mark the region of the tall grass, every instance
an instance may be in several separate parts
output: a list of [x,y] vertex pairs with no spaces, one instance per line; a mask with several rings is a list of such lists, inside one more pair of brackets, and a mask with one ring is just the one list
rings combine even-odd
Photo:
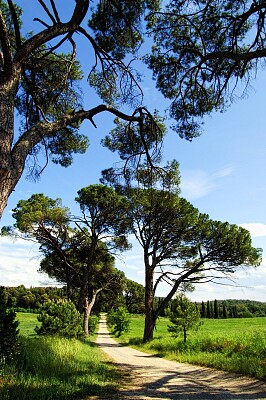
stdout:
[[[86,396],[97,395],[101,398],[116,392],[121,375],[113,366],[103,359],[103,355],[99,351],[97,347],[87,339],[81,340],[52,337],[44,337],[32,336],[34,331],[27,328],[28,336],[20,336],[20,352],[17,359],[17,363],[5,370],[0,380],[0,400],[57,400],[82,399]],[[22,332],[28,323],[31,318],[29,317],[25,323]],[[23,316],[19,316],[19,319],[23,318]]]
[[255,377],[259,379],[266,380],[266,318],[231,319],[223,320],[206,320],[198,332],[189,332],[187,344],[185,344],[182,337],[175,339],[171,337],[167,329],[169,322],[167,318],[161,318],[158,322],[154,335],[154,340],[145,344],[142,343],[143,328],[143,317],[136,316],[132,318],[131,329],[128,334],[124,334],[120,340],[124,343],[156,355],[181,362],[186,362],[213,367],[224,370],[236,372]]

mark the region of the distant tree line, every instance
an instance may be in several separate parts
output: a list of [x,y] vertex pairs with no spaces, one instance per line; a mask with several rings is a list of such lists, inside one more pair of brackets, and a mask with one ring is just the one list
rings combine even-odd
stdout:
[[[55,301],[65,299],[67,299],[67,292],[66,287],[36,287],[26,288],[23,284],[16,287],[7,287],[2,286],[2,299],[7,307],[16,311],[21,311],[34,312],[38,313],[41,306],[48,301]],[[131,313],[139,314],[144,313],[144,287],[140,284],[124,277],[122,284],[117,291],[110,290],[100,293],[97,299],[94,309],[94,313],[96,314],[100,312],[108,312],[111,308],[116,309],[119,307],[124,307]]]
[[227,300],[219,301],[215,299],[214,301],[210,301],[198,303],[197,302],[197,306],[200,312],[202,318],[213,319],[240,318],[265,317],[266,315],[266,303],[250,300]]
[[27,288],[23,285],[20,285],[16,287],[2,287],[2,299],[5,304],[8,308],[12,308],[17,311],[21,311],[25,310],[34,312],[38,310],[43,304],[49,300],[53,300],[66,299],[66,292],[65,288],[51,287],[35,287]]

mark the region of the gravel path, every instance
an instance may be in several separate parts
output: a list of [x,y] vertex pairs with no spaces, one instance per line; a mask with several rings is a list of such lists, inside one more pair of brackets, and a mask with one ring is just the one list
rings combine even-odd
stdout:
[[141,399],[145,400],[160,399],[171,399],[194,400],[198,399],[207,400],[211,399],[230,400],[266,399],[266,383],[241,376],[208,368],[170,361],[141,352],[131,348],[120,345],[108,335],[105,316],[101,316],[100,326],[97,338],[97,343],[102,350],[125,372],[125,380],[119,393],[119,399]]

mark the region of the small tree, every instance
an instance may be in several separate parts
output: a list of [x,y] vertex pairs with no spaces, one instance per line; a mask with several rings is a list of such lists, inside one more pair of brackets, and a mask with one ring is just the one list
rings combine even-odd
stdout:
[[108,315],[107,319],[107,323],[111,330],[113,334],[115,334],[118,338],[123,333],[125,333],[129,331],[130,323],[130,315],[127,310],[123,307],[119,307],[116,311],[111,310],[111,311]]
[[0,365],[6,362],[10,362],[13,358],[16,352],[18,343],[17,338],[19,332],[18,328],[19,322],[15,320],[16,314],[12,311],[7,309],[6,303],[4,300],[4,289],[3,286],[0,290]]
[[181,294],[176,300],[176,304],[173,308],[173,311],[169,313],[169,319],[172,325],[168,325],[168,330],[172,335],[173,337],[177,337],[181,333],[183,333],[184,343],[186,343],[187,339],[187,331],[193,329],[197,329],[204,322],[200,321],[201,316],[199,311],[193,302],[191,302],[188,298]]
[[37,317],[38,321],[42,323],[40,327],[35,326],[35,330],[38,335],[49,335],[54,336],[54,335],[66,337],[76,337],[82,335],[82,318],[80,314],[76,309],[74,304],[70,301],[62,300],[64,301],[53,302],[53,301],[45,303],[44,304],[41,310],[41,314]]

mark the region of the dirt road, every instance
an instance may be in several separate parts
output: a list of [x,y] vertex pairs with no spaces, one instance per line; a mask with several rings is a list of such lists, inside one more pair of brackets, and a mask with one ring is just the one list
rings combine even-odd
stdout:
[[193,400],[200,399],[204,400],[215,399],[245,400],[254,399],[266,399],[266,383],[241,376],[212,369],[175,362],[166,360],[126,347],[120,345],[109,336],[104,315],[101,318],[97,341],[100,348],[125,372],[127,377],[123,383],[119,396],[120,399],[140,399],[145,400],[172,399]]

